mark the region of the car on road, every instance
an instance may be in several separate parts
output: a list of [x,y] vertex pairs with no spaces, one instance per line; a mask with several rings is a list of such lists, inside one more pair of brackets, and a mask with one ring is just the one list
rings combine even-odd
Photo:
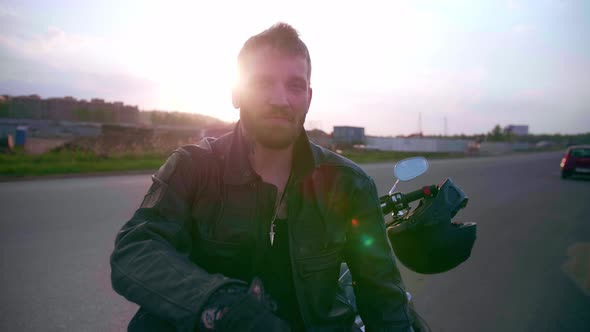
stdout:
[[561,177],[566,178],[572,175],[577,174],[586,174],[590,175],[590,145],[575,145],[567,148],[564,156],[561,161],[560,165],[561,169]]

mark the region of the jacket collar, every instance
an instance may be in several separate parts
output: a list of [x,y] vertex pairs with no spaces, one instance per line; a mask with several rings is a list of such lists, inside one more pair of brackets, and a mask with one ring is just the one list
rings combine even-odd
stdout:
[[[224,182],[227,184],[239,185],[248,183],[253,181],[259,177],[252,168],[248,156],[248,149],[239,121],[235,126],[231,134],[229,145],[224,154],[225,163],[224,176]],[[296,178],[303,178],[312,171],[318,164],[318,156],[312,152],[312,144],[309,140],[305,131],[303,130],[295,143],[292,167],[292,175]]]

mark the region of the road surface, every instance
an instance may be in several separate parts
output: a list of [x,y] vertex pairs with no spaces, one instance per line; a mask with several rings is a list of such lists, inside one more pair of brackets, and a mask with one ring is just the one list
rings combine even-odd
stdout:
[[[470,260],[456,269],[444,274],[429,276],[419,275],[402,268],[404,279],[416,302],[417,307],[435,331],[590,331],[590,182],[588,178],[560,180],[558,166],[561,152],[495,157],[431,161],[431,167],[426,174],[411,182],[401,184],[397,189],[407,191],[451,177],[470,197],[468,207],[460,212],[456,219],[478,222],[478,238]],[[150,184],[148,174],[25,181],[0,183],[0,265],[0,331],[123,331],[137,307],[111,291],[108,259],[116,232],[131,215]],[[362,165],[377,182],[380,193],[388,192],[393,181],[391,165],[385,164]]]

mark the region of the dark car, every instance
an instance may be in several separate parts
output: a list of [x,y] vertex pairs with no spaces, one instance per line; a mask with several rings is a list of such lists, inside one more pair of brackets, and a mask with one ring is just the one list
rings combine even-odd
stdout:
[[566,178],[574,174],[586,174],[590,175],[590,145],[576,145],[574,146],[570,146],[566,151],[565,155],[562,159],[560,164],[561,170],[561,177]]

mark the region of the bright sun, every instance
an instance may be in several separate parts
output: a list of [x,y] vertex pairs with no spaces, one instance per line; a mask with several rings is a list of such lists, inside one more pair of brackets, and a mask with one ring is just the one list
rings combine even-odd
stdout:
[[[155,83],[158,88],[157,105],[153,106],[163,110],[197,113],[212,116],[221,120],[232,122],[239,118],[239,112],[233,108],[231,101],[231,91],[237,77],[236,57],[240,47],[249,31],[226,31],[218,29],[219,23],[215,21],[215,15],[207,15],[197,2],[180,2],[173,6],[157,2],[146,6],[125,35],[120,38],[127,44],[132,45],[126,55],[127,69],[136,75]],[[153,24],[153,17],[158,17],[159,24]]]
[[224,121],[232,122],[237,120],[239,116],[238,111],[234,109],[231,103],[231,91],[236,78],[235,71],[226,69],[223,62],[212,63],[207,67],[202,67],[197,70],[193,70],[178,71],[177,74],[169,77],[163,81],[160,88],[161,98],[164,103],[169,104],[172,110],[209,115]]

